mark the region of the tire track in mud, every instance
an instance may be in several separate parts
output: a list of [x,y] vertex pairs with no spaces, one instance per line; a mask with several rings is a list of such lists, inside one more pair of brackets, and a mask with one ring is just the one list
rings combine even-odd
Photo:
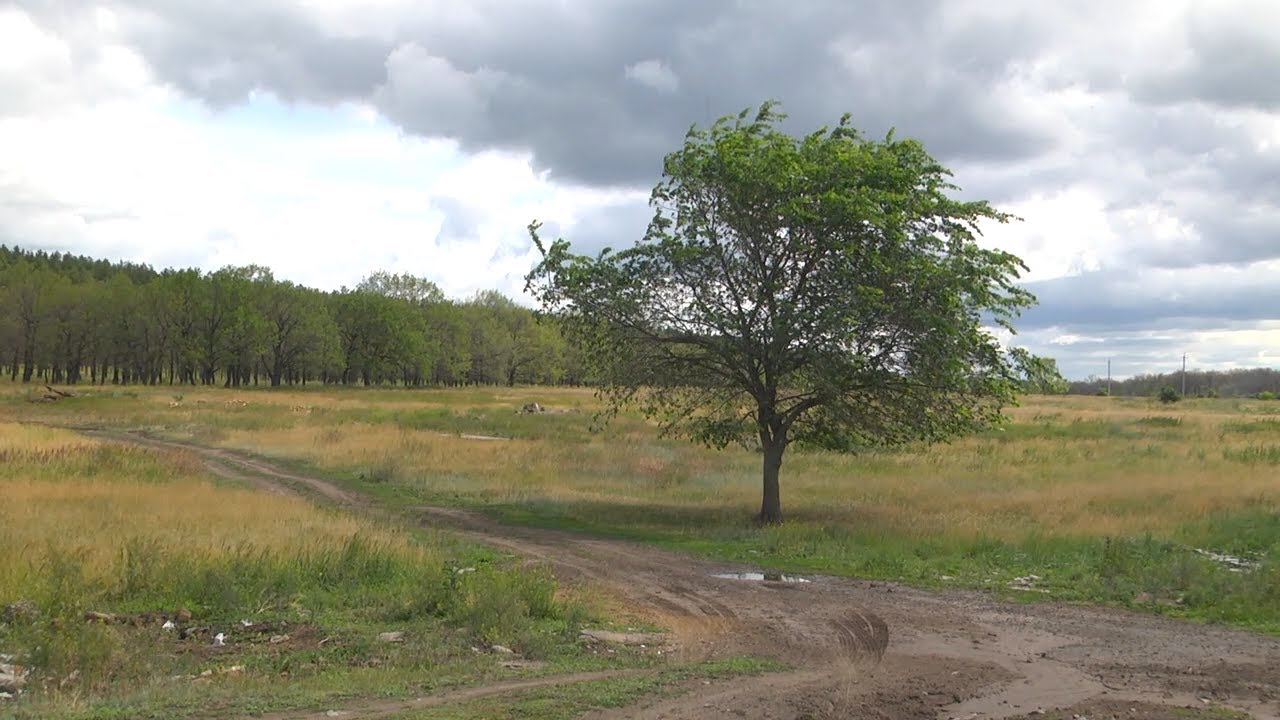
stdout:
[[837,619],[830,622],[835,631],[839,644],[848,650],[851,655],[860,656],[865,653],[872,653],[878,661],[887,649],[889,640],[889,629],[886,623],[877,616],[859,612],[844,620]]
[[[687,697],[590,715],[601,718],[714,717],[875,717],[883,719],[1006,718],[1112,698],[1164,707],[1200,702],[1195,688],[1211,687],[1214,706],[1246,711],[1261,720],[1280,720],[1280,638],[1111,609],[1054,604],[1010,605],[976,592],[927,592],[891,583],[829,578],[792,586],[711,577],[725,570],[724,564],[630,542],[561,531],[504,525],[477,513],[451,508],[404,508],[411,520],[445,528],[462,536],[551,566],[560,579],[602,586],[672,630],[674,643],[685,642],[694,658],[750,654],[781,659],[797,670],[729,681],[715,688],[694,688]],[[269,491],[302,495],[351,510],[392,514],[366,497],[327,480],[296,473],[238,451],[120,431],[82,431],[99,438],[198,455],[212,473]],[[471,695],[450,694],[394,704],[350,706],[351,718],[380,717],[429,706],[534,687],[597,677],[578,675],[488,685]],[[310,720],[324,715],[280,714],[275,720]]]

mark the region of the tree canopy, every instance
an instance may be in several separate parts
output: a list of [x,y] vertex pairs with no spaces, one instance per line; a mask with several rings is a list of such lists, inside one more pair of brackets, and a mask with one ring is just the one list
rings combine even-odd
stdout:
[[527,288],[561,324],[597,374],[612,410],[634,402],[667,432],[720,448],[736,442],[763,452],[762,522],[780,522],[779,474],[785,448],[794,443],[845,451],[871,446],[943,440],[992,422],[1018,390],[1017,372],[991,327],[1013,331],[1012,320],[1035,299],[1015,283],[1025,266],[1013,254],[979,246],[980,223],[1011,220],[985,203],[951,199],[950,173],[912,139],[867,140],[844,116],[837,125],[796,138],[778,127],[785,116],[768,102],[753,115],[748,111],[690,131],[683,146],[665,158],[663,176],[650,195],[654,215],[645,236],[633,247],[589,256],[575,254],[563,238],[544,245],[535,222],[529,228],[542,259],[526,278]]
[[1019,376],[1019,385],[1023,392],[1034,394],[1064,394],[1070,389],[1070,383],[1059,372],[1056,359],[1034,355],[1025,348],[1015,347],[1009,351],[1015,369]]
[[450,300],[429,279],[376,271],[351,290],[324,292],[277,279],[268,267],[227,267],[210,273],[192,269],[155,271],[144,265],[108,262],[58,253],[33,252],[0,247],[0,370],[13,380],[53,382],[221,384],[233,387],[261,383],[275,386],[311,382],[375,385],[389,383],[411,385],[581,383],[586,380],[553,322],[537,322],[534,312],[491,290],[462,302]]

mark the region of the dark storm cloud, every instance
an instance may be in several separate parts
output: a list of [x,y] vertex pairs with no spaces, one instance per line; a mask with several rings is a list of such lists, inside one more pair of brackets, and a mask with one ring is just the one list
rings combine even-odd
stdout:
[[363,96],[383,77],[386,47],[376,40],[326,31],[299,9],[276,1],[219,3],[200,0],[166,0],[160,3],[128,0],[119,4],[124,32],[154,69],[160,79],[217,107],[240,103],[254,90],[270,91],[284,99],[329,102],[353,99]]
[[641,3],[487,2],[372,10],[348,22],[328,21],[298,6],[270,0],[248,3],[208,3],[197,0],[131,1],[120,3],[123,34],[167,83],[217,106],[239,102],[255,90],[273,92],[288,100],[371,102],[409,133],[457,138],[467,149],[496,148],[531,151],[536,165],[558,178],[593,184],[649,184],[659,175],[662,155],[677,145],[689,125],[779,98],[798,129],[811,130],[851,112],[856,125],[878,135],[895,126],[904,134],[921,137],[935,154],[947,159],[1029,157],[1053,145],[1047,132],[1009,113],[997,91],[1052,27],[1034,13],[987,13],[971,17],[948,12],[939,0],[815,0],[797,5],[774,0],[745,3],[688,3],[670,0]]
[[[123,38],[141,52],[161,79],[216,106],[243,101],[253,90],[269,91],[289,100],[370,102],[403,128],[415,134],[456,137],[467,149],[496,148],[531,151],[536,165],[558,178],[593,184],[649,185],[688,125],[779,98],[799,129],[809,130],[851,111],[856,124],[876,135],[891,127],[923,139],[934,153],[951,162],[1008,162],[1039,157],[1057,144],[1051,129],[1025,115],[1011,88],[1049,57],[1039,89],[1067,89],[1082,82],[1154,100],[1196,99],[1223,92],[1223,102],[1266,107],[1280,91],[1280,74],[1265,71],[1278,65],[1280,38],[1246,10],[1210,12],[1205,4],[1182,20],[1188,58],[1175,67],[1127,71],[1087,45],[1108,5],[1091,0],[1047,8],[997,2],[967,5],[930,0],[834,0],[733,2],[480,2],[378,5],[339,15],[280,0],[214,4],[199,0],[117,0]],[[1153,143],[1173,142],[1163,162],[1177,164],[1219,135],[1166,128],[1159,115],[1099,109],[1122,125],[1094,139],[1112,151],[1137,133]],[[29,11],[55,25],[71,15],[59,3],[27,1]],[[642,64],[659,74],[630,72]],[[1085,48],[1070,54],[1076,40]]]
[[[876,137],[890,129],[917,137],[953,170],[966,198],[991,200],[1001,207],[1038,197],[1044,206],[1063,193],[1101,198],[1103,221],[1080,224],[1104,237],[1079,237],[1079,250],[1099,250],[1101,270],[1031,284],[1042,302],[1018,323],[1039,349],[1083,368],[1115,352],[1158,366],[1192,332],[1229,327],[1249,328],[1280,316],[1280,287],[1259,264],[1280,257],[1280,12],[1273,0],[1198,0],[1169,13],[1099,0],[1039,4],[948,0],[762,0],[725,2],[510,0],[376,4],[347,11],[283,0],[215,4],[198,0],[105,0],[119,15],[119,39],[139,52],[159,80],[217,108],[244,102],[256,91],[323,105],[354,102],[370,105],[408,134],[456,139],[465,151],[497,149],[529,154],[535,167],[564,186],[649,188],[659,178],[663,155],[678,146],[687,128],[771,99],[782,100],[790,129],[806,133],[849,112],[855,125]],[[622,201],[590,210],[574,222],[543,227],[545,239],[564,235],[579,253],[624,247],[642,236],[651,212],[642,201]],[[443,198],[441,240],[465,244],[481,238],[488,213],[478,201]],[[62,3],[27,1],[20,5],[47,26],[81,38],[91,23]],[[1029,217],[1022,247],[1034,252],[1062,239],[1043,218]],[[36,91],[0,74],[9,106]],[[0,216],[23,214],[0,201]]]
[[[966,194],[1001,201],[1086,183],[1103,189],[1126,236],[1128,261],[1167,267],[1264,259],[1280,254],[1273,236],[1280,219],[1265,204],[1280,191],[1280,152],[1260,153],[1238,126],[1181,99],[1212,99],[1201,91],[1217,87],[1223,102],[1266,106],[1280,74],[1259,72],[1256,66],[1218,62],[1233,41],[1255,61],[1280,45],[1280,35],[1254,32],[1243,13],[1190,13],[1186,21],[1187,57],[1177,68],[1135,71],[1135,79],[1090,57],[1039,80],[1041,90],[1072,87],[1093,73],[1126,92],[1072,118],[1088,134],[1081,148],[1048,162],[1061,143],[1050,118],[1025,107],[1028,69],[1101,5],[1034,11],[1016,5],[957,8],[934,0],[814,0],[799,5],[770,0],[748,3],[625,3],[501,2],[381,8],[339,19],[276,0],[228,5],[186,0],[131,2],[121,16],[124,33],[165,81],[216,106],[243,101],[253,91],[269,91],[291,100],[368,102],[410,134],[455,137],[465,150],[501,149],[531,153],[535,166],[559,180],[590,185],[650,186],[660,174],[662,157],[679,143],[686,128],[773,98],[782,100],[793,130],[807,131],[851,113],[855,124],[876,136],[890,129],[924,140],[929,150],[956,168]],[[1123,210],[1171,206],[1188,228],[1188,237],[1170,239],[1133,226]],[[1230,83],[1215,74],[1230,67]]]

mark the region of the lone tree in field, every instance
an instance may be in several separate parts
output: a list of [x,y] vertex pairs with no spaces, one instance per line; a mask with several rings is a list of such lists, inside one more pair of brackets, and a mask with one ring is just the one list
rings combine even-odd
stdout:
[[633,401],[668,434],[681,435],[720,449],[732,443],[759,448],[763,456],[763,500],[758,520],[769,524],[782,520],[778,477],[786,448],[793,443],[841,451],[949,438],[995,421],[1017,392],[1017,375],[1008,355],[984,323],[1012,331],[1011,320],[1035,299],[1014,283],[1024,266],[1015,255],[978,246],[979,222],[1011,219],[983,202],[961,202],[947,197],[950,173],[913,140],[868,141],[843,118],[838,126],[796,138],[777,129],[783,115],[766,103],[753,118],[747,111],[705,129],[691,128],[683,147],[665,158],[663,178],[650,195],[655,215],[642,242],[622,251],[605,250],[593,257],[574,254],[562,238],[545,246],[534,222],[529,230],[543,257],[526,278],[527,288],[561,323],[595,371],[612,413]]

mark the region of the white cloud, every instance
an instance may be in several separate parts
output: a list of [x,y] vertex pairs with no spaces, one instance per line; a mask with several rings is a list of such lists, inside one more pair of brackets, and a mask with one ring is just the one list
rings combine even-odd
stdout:
[[[366,104],[332,109],[284,105],[268,94],[255,94],[248,107],[215,113],[154,83],[132,52],[108,45],[98,47],[94,64],[78,68],[64,60],[63,46],[18,14],[0,13],[0,39],[25,38],[20,62],[8,54],[6,71],[65,99],[55,110],[30,108],[17,115],[0,114],[0,189],[0,242],[171,266],[215,267],[254,263],[272,267],[280,277],[325,288],[351,285],[376,268],[429,276],[450,294],[463,297],[493,286],[515,296],[534,258],[525,227],[534,217],[568,228],[585,211],[617,201],[618,193],[558,186],[531,169],[528,157],[497,152],[466,155],[451,141],[409,137],[381,120]],[[107,100],[81,93],[81,85],[106,79],[129,91]],[[448,234],[446,210],[467,216]]]
[[654,59],[647,59],[627,66],[624,71],[625,77],[655,90],[671,94],[679,89],[679,79],[673,70],[661,61]]
[[[959,0],[922,19],[892,9],[842,25],[853,14],[844,3],[815,3],[802,13],[752,4],[693,12],[675,2],[616,9],[606,4],[301,0],[236,5],[102,2],[0,9],[0,242],[171,265],[266,264],[283,277],[331,289],[379,268],[428,275],[455,296],[494,286],[514,295],[534,258],[524,227],[535,217],[580,247],[619,246],[640,236],[648,216],[644,191],[602,189],[656,180],[661,156],[713,100],[724,113],[779,94],[796,123],[829,122],[847,108],[869,132],[897,124],[947,161],[968,198],[985,198],[1026,221],[988,228],[984,243],[1018,253],[1030,267],[1024,281],[1067,281],[1043,288],[1053,303],[1018,341],[1061,356],[1069,375],[1113,355],[1158,368],[1185,349],[1209,366],[1276,361],[1277,328],[1265,323],[1280,217],[1274,202],[1280,143],[1277,85],[1254,61],[1279,47],[1264,30],[1277,5],[1267,0],[1147,0],[1120,5],[1092,0],[1043,7]],[[563,29],[555,56],[528,36],[530,22]],[[561,178],[584,178],[601,188],[567,184]],[[835,56],[825,75],[812,60]]]

